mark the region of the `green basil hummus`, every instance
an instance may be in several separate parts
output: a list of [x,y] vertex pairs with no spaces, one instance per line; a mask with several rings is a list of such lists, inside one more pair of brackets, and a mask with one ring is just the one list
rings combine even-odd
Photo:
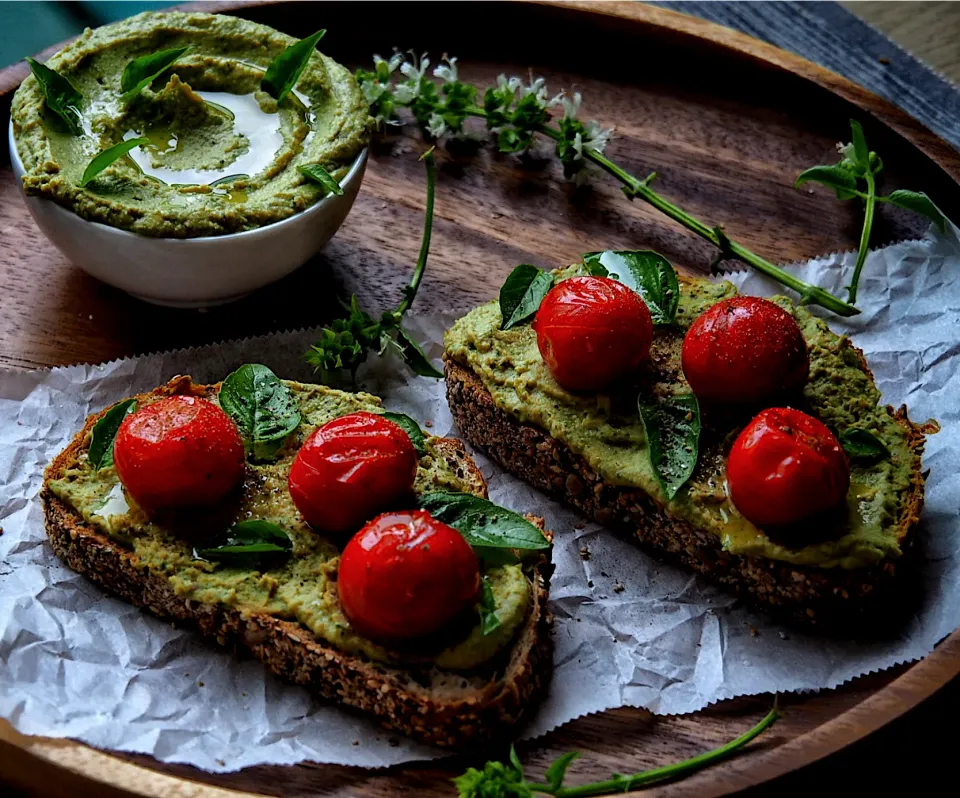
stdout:
[[[727,497],[726,456],[736,435],[751,416],[738,411],[704,412],[697,469],[673,500],[668,501],[655,475],[637,408],[638,389],[657,394],[690,393],[681,369],[681,346],[685,331],[696,317],[719,301],[737,293],[732,283],[682,279],[677,328],[657,328],[648,372],[641,376],[641,383],[610,394],[574,395],[558,385],[541,359],[533,329],[528,325],[502,331],[498,302],[483,305],[457,321],[445,336],[446,355],[476,373],[500,409],[519,420],[540,427],[581,455],[607,483],[641,489],[673,515],[720,537],[725,551],[806,565],[854,569],[901,555],[897,521],[902,502],[909,493],[917,456],[911,449],[906,431],[879,402],[880,394],[869,375],[865,373],[849,339],[832,333],[824,322],[782,296],[772,299],[796,318],[809,348],[810,374],[800,405],[837,433],[854,425],[874,433],[889,449],[892,457],[870,465],[851,463],[851,484],[845,508],[803,545],[773,538],[740,515]],[[578,273],[574,268],[557,272],[558,279]]]
[[[479,620],[464,625],[451,639],[437,643],[432,650],[393,651],[357,634],[341,611],[336,588],[339,547],[306,525],[294,506],[287,487],[289,468],[298,449],[315,428],[336,417],[360,410],[383,412],[379,398],[365,393],[350,394],[319,386],[287,382],[300,406],[303,422],[285,443],[278,461],[264,465],[249,464],[242,492],[235,505],[176,517],[176,521],[147,518],[140,509],[129,504],[112,466],[96,471],[84,452],[79,465],[48,485],[53,494],[73,507],[89,523],[132,548],[141,566],[163,573],[180,596],[206,603],[219,604],[297,621],[339,649],[381,662],[398,665],[424,663],[452,670],[468,670],[480,666],[508,646],[526,618],[532,602],[532,586],[520,565],[491,566],[484,572],[491,586],[500,627],[484,636]],[[237,521],[260,518],[282,527],[293,541],[293,552],[286,564],[263,570],[224,566],[195,558],[193,550],[203,548]],[[426,454],[421,456],[414,490],[420,493],[436,490],[471,491],[471,486],[441,457],[435,455],[435,438],[426,438]]]
[[[144,14],[85,33],[46,62],[81,93],[81,135],[74,135],[47,107],[37,78],[28,77],[16,92],[11,109],[17,150],[25,167],[24,188],[28,194],[48,198],[88,219],[149,236],[170,237],[210,236],[253,229],[279,221],[308,208],[328,192],[297,171],[298,164],[318,163],[340,181],[368,141],[370,122],[368,107],[355,79],[347,69],[319,52],[313,52],[294,90],[279,104],[259,86],[270,61],[296,40],[270,28],[231,16],[173,12]],[[121,75],[130,60],[173,48],[189,46],[189,50],[130,102],[122,98]],[[83,188],[78,187],[85,168],[94,156],[122,140],[145,136],[150,141],[106,169]]]

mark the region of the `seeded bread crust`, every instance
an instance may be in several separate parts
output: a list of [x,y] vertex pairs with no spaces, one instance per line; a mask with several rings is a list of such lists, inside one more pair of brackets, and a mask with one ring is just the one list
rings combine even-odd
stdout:
[[583,458],[539,428],[521,422],[499,409],[475,372],[448,358],[445,363],[447,398],[453,416],[464,438],[496,459],[508,471],[605,526],[634,538],[652,554],[701,574],[777,616],[818,631],[838,633],[883,633],[911,603],[903,599],[909,588],[910,555],[924,496],[924,478],[918,462],[925,441],[922,431],[907,418],[905,407],[891,413],[908,433],[911,450],[918,455],[911,476],[911,489],[898,519],[897,534],[904,554],[898,561],[885,561],[871,567],[851,570],[796,565],[760,557],[736,555],[723,550],[718,537],[671,516],[643,491],[606,484]]
[[[323,697],[375,716],[384,727],[435,745],[456,748],[498,739],[537,704],[548,682],[552,667],[551,617],[546,607],[551,566],[546,561],[534,568],[532,610],[510,649],[479,671],[464,673],[424,667],[401,668],[382,665],[336,649],[299,624],[261,613],[249,613],[179,597],[163,575],[140,565],[135,554],[85,522],[70,506],[52,494],[46,485],[77,463],[79,455],[89,445],[88,434],[103,412],[89,417],[83,429],[47,469],[41,495],[48,536],[55,553],[71,567],[110,592],[163,618],[189,625],[237,652],[249,651],[278,676],[311,689]],[[482,474],[457,439],[439,439],[444,458],[478,493],[487,494]],[[173,394],[210,395],[218,386],[194,385],[188,377],[179,377],[150,393],[135,397],[142,403]],[[530,518],[542,528],[542,519]]]

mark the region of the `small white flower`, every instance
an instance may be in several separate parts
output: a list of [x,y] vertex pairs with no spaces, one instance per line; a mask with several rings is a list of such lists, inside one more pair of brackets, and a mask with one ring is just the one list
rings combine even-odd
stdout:
[[384,60],[381,56],[375,54],[373,57],[375,67],[378,67],[381,63],[386,65],[386,67],[388,74],[392,74],[396,71],[403,59],[402,53],[396,52],[388,60]]
[[369,81],[362,81],[360,84],[361,90],[368,105],[373,105],[383,94],[386,90],[376,81],[371,80]]
[[430,116],[426,128],[427,132],[435,138],[439,138],[447,132],[447,126],[440,114],[433,112]]
[[613,133],[613,128],[604,129],[594,120],[592,120],[585,125],[586,135],[582,145],[602,153],[609,141]]
[[[544,78],[537,78],[531,82],[530,86],[520,86],[520,99],[533,94],[539,102],[545,106],[547,103],[547,91]],[[519,85],[519,79],[516,79]]]
[[418,65],[416,54],[411,51],[412,61],[404,61],[400,66],[400,72],[407,77],[409,81],[419,83],[419,80],[425,75],[430,64],[430,61],[426,54],[420,57]]
[[408,104],[419,95],[419,83],[404,82],[397,85],[393,93],[396,102],[402,105]]
[[564,110],[564,119],[575,119],[579,113],[581,105],[582,97],[580,93],[576,92],[571,96],[565,92],[558,96],[560,103]]
[[443,59],[441,59],[447,63],[438,65],[433,72],[434,76],[448,83],[454,83],[458,81],[458,71],[456,66],[457,58],[455,57],[451,58],[444,54]]

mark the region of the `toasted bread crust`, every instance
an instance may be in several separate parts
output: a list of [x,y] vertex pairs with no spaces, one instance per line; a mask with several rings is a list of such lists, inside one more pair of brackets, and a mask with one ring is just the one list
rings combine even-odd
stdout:
[[897,561],[885,561],[869,568],[849,570],[797,565],[760,557],[735,555],[723,550],[718,537],[668,515],[651,497],[639,490],[606,484],[583,458],[539,428],[520,422],[499,409],[477,375],[467,368],[447,358],[445,365],[448,405],[464,438],[496,459],[508,471],[608,527],[633,537],[652,553],[705,576],[780,617],[822,631],[846,632],[852,628],[871,631],[891,620],[887,613],[900,611],[905,579],[896,577],[909,563],[914,531],[922,508],[924,479],[918,461],[925,440],[921,430],[908,420],[905,409],[891,413],[907,432],[911,448],[918,456],[911,477],[911,490],[903,505],[897,532],[904,555]]
[[[223,645],[251,652],[274,673],[334,701],[371,714],[385,727],[436,745],[455,748],[494,739],[533,707],[548,681],[552,665],[551,617],[546,606],[550,568],[546,563],[534,569],[532,610],[509,651],[480,672],[463,674],[424,668],[399,668],[376,663],[336,649],[299,624],[262,613],[249,613],[179,597],[164,576],[140,565],[135,554],[82,520],[71,507],[51,493],[46,484],[75,464],[100,413],[91,416],[73,441],[47,468],[41,496],[47,533],[54,550],[72,569],[90,578],[108,591],[161,617],[189,624]],[[447,460],[465,472],[466,479],[485,493],[485,483],[475,463],[467,455],[460,440],[440,439],[439,444]],[[176,393],[208,395],[214,386],[198,386],[184,376],[137,398],[140,403]]]

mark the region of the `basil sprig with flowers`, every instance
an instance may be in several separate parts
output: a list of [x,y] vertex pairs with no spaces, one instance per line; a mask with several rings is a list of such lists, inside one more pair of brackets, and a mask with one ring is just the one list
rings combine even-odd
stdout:
[[656,476],[668,500],[672,500],[692,475],[696,467],[698,457],[701,422],[699,404],[695,395],[690,393],[650,398],[642,395],[638,401],[638,409],[644,430],[652,466]]
[[113,406],[94,424],[91,434],[91,441],[88,451],[88,459],[96,471],[113,465],[114,461],[113,455],[115,439],[121,424],[125,418],[136,410],[137,404],[136,399],[127,399]]
[[796,188],[808,182],[815,182],[833,189],[840,200],[859,198],[864,201],[864,219],[858,251],[851,282],[848,288],[848,301],[851,305],[856,303],[860,276],[867,255],[874,218],[876,203],[888,203],[926,217],[936,225],[941,232],[945,232],[947,218],[925,193],[898,189],[885,197],[876,193],[877,179],[883,168],[883,163],[877,153],[869,150],[861,125],[855,120],[850,120],[851,130],[851,143],[838,145],[841,160],[836,165],[816,165],[802,172],[795,180]]
[[80,135],[82,131],[80,109],[83,103],[83,96],[73,85],[70,81],[48,66],[28,57],[26,60],[44,95],[46,107],[64,122],[70,132],[74,135]]
[[219,399],[220,406],[237,424],[249,456],[255,461],[269,461],[275,458],[284,441],[301,423],[301,415],[297,401],[290,390],[269,368],[260,364],[245,364],[225,378],[220,388]]
[[319,339],[305,355],[307,362],[314,366],[324,381],[332,381],[338,372],[347,371],[354,378],[358,369],[372,350],[382,354],[389,349],[395,351],[416,374],[440,379],[443,375],[430,361],[420,346],[401,325],[402,320],[414,301],[423,278],[431,240],[436,177],[435,163],[431,148],[422,158],[427,170],[427,194],[423,233],[420,251],[410,282],[403,290],[402,298],[395,310],[383,312],[377,320],[360,306],[355,295],[346,307],[347,314],[322,330]]
[[276,524],[260,519],[252,519],[235,523],[226,534],[223,542],[215,546],[195,550],[194,554],[198,559],[212,560],[228,566],[245,567],[277,564],[288,557],[292,551],[292,541],[286,532]]
[[547,795],[559,798],[586,798],[593,796],[621,794],[655,784],[679,780],[731,756],[748,744],[776,722],[781,714],[776,703],[769,713],[758,723],[742,735],[719,747],[680,762],[632,774],[615,774],[606,780],[576,785],[565,786],[567,772],[572,762],[579,756],[579,752],[569,752],[558,757],[545,772],[543,782],[528,781],[516,750],[511,745],[508,762],[488,761],[482,770],[471,767],[462,775],[453,780],[460,798],[531,798],[535,795]]

